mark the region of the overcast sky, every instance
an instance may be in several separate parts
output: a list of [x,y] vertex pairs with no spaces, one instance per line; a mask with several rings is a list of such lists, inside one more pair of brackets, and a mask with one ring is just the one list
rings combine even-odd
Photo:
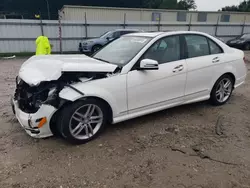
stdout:
[[243,1],[244,0],[195,0],[195,1],[197,5],[197,9],[200,11],[217,11],[223,7],[228,6],[234,5],[238,5],[239,3]]

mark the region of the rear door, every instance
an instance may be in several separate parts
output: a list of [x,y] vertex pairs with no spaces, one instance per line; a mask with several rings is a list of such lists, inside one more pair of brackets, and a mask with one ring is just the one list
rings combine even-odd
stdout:
[[223,51],[215,42],[208,38],[202,35],[194,34],[190,34],[186,35],[183,35],[185,43],[186,49],[186,60],[188,72],[187,73],[187,80],[185,92],[185,100],[192,102],[192,100],[198,100],[204,97],[205,98],[209,97],[211,88],[211,84],[213,79],[217,75],[214,75],[216,64],[220,63],[220,61],[223,61]]

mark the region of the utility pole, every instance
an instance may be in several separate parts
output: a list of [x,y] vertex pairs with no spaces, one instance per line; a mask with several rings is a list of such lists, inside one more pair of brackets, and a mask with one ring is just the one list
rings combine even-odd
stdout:
[[59,29],[59,40],[60,54],[62,54],[62,29],[61,20],[62,18],[60,10],[58,10],[58,15]]
[[50,21],[50,10],[49,1],[47,0],[45,0],[47,4],[47,8],[48,18]]
[[41,34],[44,35],[43,25],[41,12],[39,10],[39,14],[40,24],[41,30]]

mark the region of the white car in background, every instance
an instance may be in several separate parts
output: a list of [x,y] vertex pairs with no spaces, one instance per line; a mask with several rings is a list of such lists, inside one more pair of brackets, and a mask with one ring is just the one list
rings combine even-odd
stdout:
[[58,133],[69,142],[79,144],[92,140],[103,130],[107,123],[116,123],[172,107],[185,104],[208,100],[215,105],[222,105],[228,101],[234,89],[243,84],[247,74],[243,52],[229,47],[219,40],[207,34],[198,32],[174,32],[137,33],[126,35],[109,44],[98,52],[92,58],[84,55],[65,55],[35,56],[26,61],[22,66],[16,81],[17,87],[12,100],[13,110],[20,123],[27,133],[33,137],[42,138]]

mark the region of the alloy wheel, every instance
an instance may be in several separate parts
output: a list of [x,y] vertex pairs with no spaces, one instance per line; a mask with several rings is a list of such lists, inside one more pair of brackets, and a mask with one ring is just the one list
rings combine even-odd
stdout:
[[82,140],[88,139],[92,137],[97,133],[101,126],[103,122],[103,113],[101,109],[97,105],[91,104],[86,104],[88,105],[84,105],[77,109],[73,114],[70,119],[69,125],[69,129],[72,136],[77,139]]
[[97,52],[101,47],[97,46],[93,48],[93,52]]
[[226,101],[227,101],[230,96],[232,92],[232,88],[233,88],[231,80],[229,78],[225,78],[221,80],[218,85],[216,89],[216,98],[218,101],[218,102],[222,103]]

